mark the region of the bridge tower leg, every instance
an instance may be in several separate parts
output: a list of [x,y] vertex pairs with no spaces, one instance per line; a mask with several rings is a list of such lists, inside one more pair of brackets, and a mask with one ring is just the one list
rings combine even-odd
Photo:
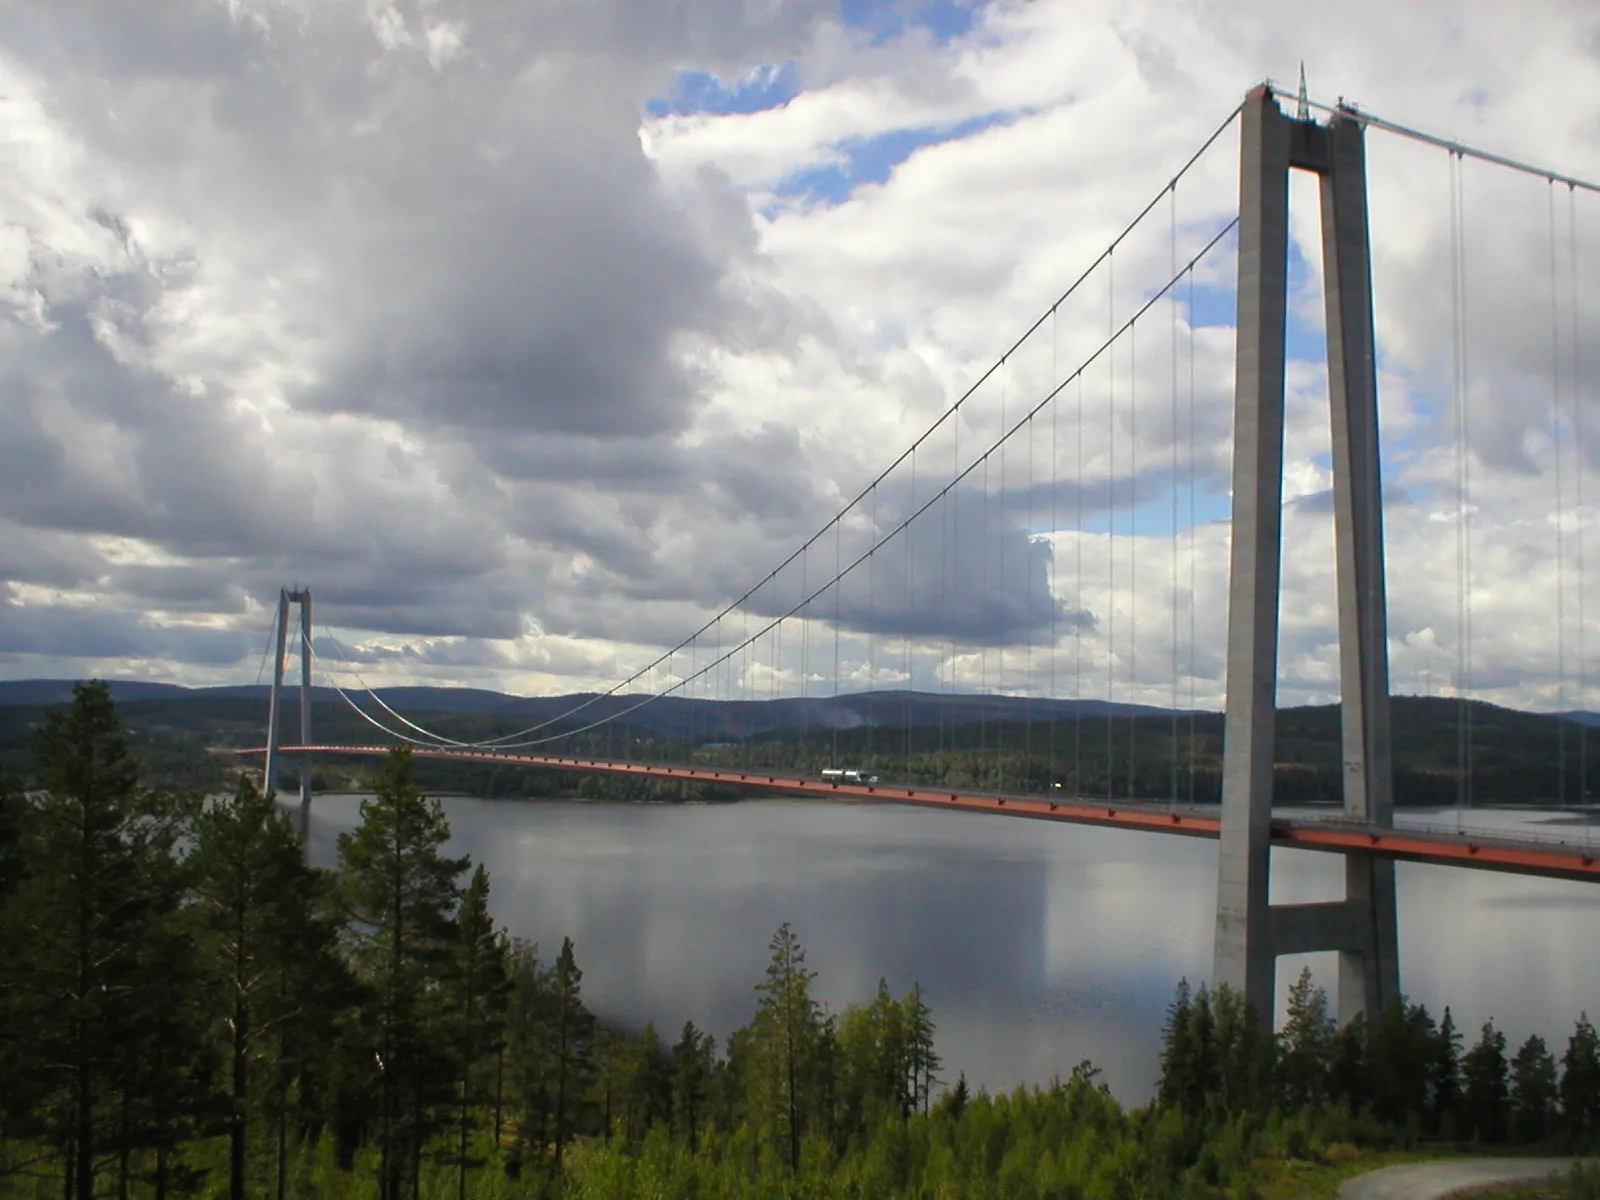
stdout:
[[1265,1024],[1272,1022],[1276,960],[1279,955],[1329,950],[1340,952],[1339,1007],[1342,1020],[1362,1011],[1370,1017],[1399,992],[1393,863],[1366,855],[1346,855],[1346,898],[1338,902],[1271,906],[1269,892],[1280,576],[1286,335],[1289,170],[1299,167],[1320,175],[1334,492],[1345,810],[1369,823],[1392,824],[1392,776],[1375,354],[1362,125],[1353,115],[1338,114],[1326,124],[1287,117],[1265,85],[1249,93],[1242,111],[1233,510],[1222,821],[1213,981],[1240,989]]
[[[300,655],[301,677],[299,693],[300,746],[311,745],[311,653],[312,603],[311,594],[308,588],[280,589],[276,630],[276,650],[273,680],[270,688],[266,756],[263,779],[263,789],[276,792],[279,744],[281,735],[280,704],[285,668],[290,604],[298,605],[300,621]],[[298,820],[300,836],[303,840],[308,836],[311,798],[311,760],[308,753],[300,758],[300,804]]]

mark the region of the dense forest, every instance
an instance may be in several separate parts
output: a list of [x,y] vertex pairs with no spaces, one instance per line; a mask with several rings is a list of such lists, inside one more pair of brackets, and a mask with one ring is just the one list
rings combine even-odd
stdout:
[[[883,692],[851,697],[853,725],[806,723],[807,709],[794,703],[684,702],[644,724],[652,706],[588,732],[567,734],[592,713],[540,729],[538,752],[815,772],[828,766],[851,766],[894,780],[981,790],[1052,791],[1119,799],[1215,803],[1221,794],[1222,715],[1134,710],[1111,715],[1096,711],[1063,712],[1064,702],[1039,702],[1039,712],[1019,697],[989,697],[994,714],[983,718],[985,698]],[[1600,795],[1600,728],[1553,716],[1440,698],[1393,698],[1394,790],[1398,805],[1569,803]],[[238,760],[226,751],[262,744],[266,709],[261,698],[223,695],[133,699],[120,706],[128,738],[139,754],[150,784],[171,789],[227,790]],[[493,798],[576,797],[613,800],[733,800],[749,794],[730,787],[552,772],[547,769],[417,760],[414,777],[423,788]],[[1274,796],[1283,804],[1338,803],[1343,776],[1339,708],[1322,706],[1285,709],[1278,714]],[[0,768],[32,781],[38,777],[31,746],[49,709],[37,704],[0,704]],[[417,712],[410,714],[431,729],[463,741],[501,737],[528,726],[530,717],[508,712]],[[319,741],[367,745],[382,736],[341,702],[317,700],[312,712]],[[370,790],[376,768],[369,758],[319,759],[312,780],[318,790]],[[280,785],[298,787],[298,764],[286,763]]]
[[936,1049],[934,1015],[915,984],[898,997],[887,987],[836,1014],[818,1004],[802,944],[789,924],[776,930],[748,1023],[720,1044],[690,1023],[676,1034],[614,1028],[585,1005],[576,948],[569,939],[548,955],[493,923],[487,872],[445,852],[450,832],[440,805],[421,794],[408,752],[398,748],[377,769],[359,828],[340,836],[336,869],[307,867],[287,816],[245,777],[223,798],[148,789],[105,686],[86,683],[36,730],[34,787],[0,789],[0,1197],[182,1196],[275,1197],[1025,1197],[1100,1200],[1254,1195],[1271,1175],[1374,1148],[1444,1143],[1592,1148],[1600,1137],[1600,1040],[1585,1016],[1560,1048],[1534,1036],[1515,1051],[1487,1024],[1469,1048],[1451,1018],[1402,1001],[1374,1020],[1337,1028],[1309,974],[1296,983],[1282,1034],[1267,1036],[1235,992],[1178,987],[1166,1024],[1157,1097],[1142,1108],[1119,1104],[1086,1060],[1049,1085],[989,1096],[948,1077]]

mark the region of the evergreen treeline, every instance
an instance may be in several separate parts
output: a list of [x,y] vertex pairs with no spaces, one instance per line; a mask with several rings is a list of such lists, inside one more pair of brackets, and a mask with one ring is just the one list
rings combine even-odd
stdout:
[[1290,989],[1284,1028],[1268,1038],[1238,994],[1227,987],[1192,990],[1180,982],[1165,1025],[1157,1106],[1205,1129],[1241,1120],[1259,1123],[1287,1113],[1297,1116],[1292,1131],[1301,1142],[1317,1119],[1349,1125],[1361,1139],[1415,1145],[1426,1140],[1588,1148],[1600,1141],[1600,1039],[1585,1013],[1580,1017],[1559,1061],[1543,1038],[1534,1034],[1509,1058],[1506,1037],[1488,1021],[1468,1049],[1448,1007],[1436,1022],[1423,1005],[1399,998],[1369,1024],[1362,1015],[1340,1028],[1330,1015],[1327,997],[1306,969]]
[[358,828],[340,836],[336,870],[307,867],[287,816],[242,778],[232,796],[210,801],[144,789],[105,687],[88,683],[38,731],[39,790],[0,789],[0,1197],[440,1197],[1065,1197],[1087,1200],[1243,1195],[1272,1163],[1332,1156],[1342,1144],[1409,1145],[1426,1138],[1592,1146],[1600,1117],[1600,1050],[1585,1018],[1560,1059],[1535,1037],[1511,1057],[1492,1026],[1465,1053],[1447,1010],[1437,1025],[1419,1005],[1397,1004],[1376,1021],[1336,1029],[1308,975],[1295,988],[1284,1033],[1269,1038],[1232,992],[1179,989],[1166,1025],[1159,1095],[1148,1107],[1124,1110],[1083,1062],[1065,1082],[993,1097],[941,1079],[932,1015],[917,988],[830,1013],[815,999],[815,976],[791,927],[778,929],[750,1022],[720,1047],[690,1022],[670,1044],[650,1026],[634,1035],[604,1025],[586,1006],[573,942],[548,959],[493,924],[488,873],[444,852],[449,833],[440,805],[421,796],[404,749],[384,760]]

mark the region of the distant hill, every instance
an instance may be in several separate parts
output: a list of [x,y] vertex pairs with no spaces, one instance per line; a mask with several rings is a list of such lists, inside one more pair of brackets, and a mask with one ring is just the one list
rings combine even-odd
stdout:
[[[628,724],[661,736],[676,737],[692,732],[732,738],[799,726],[845,729],[885,725],[923,727],[991,720],[1022,721],[1075,716],[1157,716],[1169,710],[1140,705],[989,695],[878,691],[830,697],[721,701],[670,696],[658,699],[629,715]],[[544,697],[521,697],[480,689],[439,687],[398,687],[375,689],[385,704],[406,715],[441,714],[517,717],[535,723],[556,718],[588,700],[588,720],[619,714],[645,697],[628,694],[595,698],[593,692]],[[266,684],[191,688],[162,683],[112,679],[108,684],[118,705],[135,704],[144,712],[149,702],[178,702],[174,712],[215,701],[253,702],[265,709],[270,689]],[[0,681],[0,707],[61,705],[70,699],[73,680]],[[313,705],[343,704],[334,688],[312,687]],[[362,691],[352,696],[376,716],[382,713]],[[298,702],[298,687],[285,687],[292,709]]]
[[[1224,720],[1218,712],[1179,713],[1135,704],[886,690],[829,697],[720,701],[671,696],[640,705],[643,695],[518,697],[480,689],[410,687],[381,690],[384,703],[443,736],[469,741],[517,736],[537,726],[532,744],[559,744],[568,751],[735,763],[755,754],[768,763],[811,772],[836,761],[878,763],[906,778],[933,779],[973,787],[1021,786],[1040,791],[1066,778],[1085,794],[1164,798],[1181,778],[1184,792],[1203,802],[1220,797]],[[1396,803],[1417,805],[1564,802],[1600,793],[1600,714],[1537,715],[1475,701],[1400,696],[1394,698],[1392,735]],[[195,688],[135,680],[110,683],[121,716],[155,786],[222,787],[228,759],[217,751],[259,746],[264,738],[268,688],[259,685]],[[1273,788],[1281,803],[1332,803],[1342,795],[1343,772],[1339,707],[1326,704],[1278,711]],[[31,680],[0,683],[0,772],[29,775],[34,732],[49,710],[70,698],[70,681]],[[577,784],[540,770],[436,763],[419,767],[424,785],[487,795],[536,795]],[[314,740],[339,745],[390,740],[346,706],[333,689],[316,688],[312,711]],[[619,784],[588,780],[586,796],[636,799]],[[288,688],[287,739],[298,738],[298,689]],[[396,722],[360,693],[364,709],[394,729]],[[1471,769],[1463,780],[1460,755],[1470,745]]]

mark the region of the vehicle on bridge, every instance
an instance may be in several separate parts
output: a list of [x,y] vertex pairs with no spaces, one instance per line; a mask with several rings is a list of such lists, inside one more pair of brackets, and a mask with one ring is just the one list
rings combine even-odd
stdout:
[[876,775],[868,775],[857,769],[845,768],[828,768],[821,771],[821,776],[825,781],[858,784],[877,784],[880,778]]

